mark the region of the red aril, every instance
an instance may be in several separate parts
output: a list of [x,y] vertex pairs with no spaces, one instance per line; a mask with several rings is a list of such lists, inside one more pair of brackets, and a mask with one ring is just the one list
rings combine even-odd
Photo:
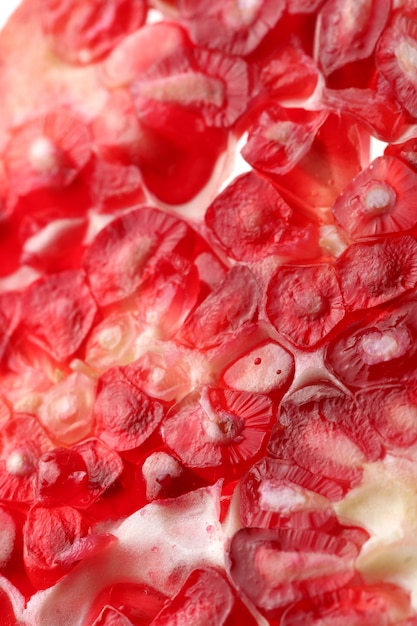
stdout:
[[375,316],[356,320],[330,342],[326,348],[325,361],[327,365],[343,383],[352,388],[359,388],[382,383],[394,383],[409,379],[413,376],[416,350],[415,338],[416,328],[414,300],[406,300],[401,305],[382,311],[374,311]]
[[415,287],[417,280],[417,242],[413,236],[392,236],[371,240],[358,242],[349,246],[336,262],[336,271],[340,281],[343,298],[347,308],[353,310],[372,307],[388,302],[410,291]]
[[131,86],[131,90],[136,108],[143,115],[147,108],[152,108],[154,100],[163,108],[173,106],[189,108],[200,113],[208,126],[228,128],[245,112],[249,93],[249,81],[247,67],[243,60],[217,52],[188,47],[182,47],[137,75]]
[[417,179],[415,173],[397,158],[388,156],[376,158],[366,169],[361,171],[339,196],[333,206],[332,211],[336,220],[353,239],[364,238],[371,236],[407,231],[415,227],[416,223],[414,213],[414,188]]
[[215,242],[219,244],[228,256],[234,259],[242,261],[256,261],[272,254],[280,253],[280,243],[284,233],[287,229],[292,212],[290,208],[275,189],[264,179],[252,172],[235,179],[215,200],[208,209],[205,216],[206,225]]
[[82,271],[78,270],[72,270],[46,276],[31,284],[25,292],[22,301],[22,330],[30,341],[44,350],[58,362],[62,362],[75,354],[86,337],[95,319],[97,308]]
[[349,63],[369,57],[373,52],[379,37],[385,26],[390,14],[390,3],[383,0],[328,0],[318,14],[318,22],[316,36],[316,52],[321,68],[326,76]]
[[[405,592],[393,585],[365,586],[348,586],[339,590],[323,594],[312,600],[301,600],[288,609],[285,613],[282,620],[282,626],[318,626],[324,624],[328,626],[338,626],[344,623],[353,626],[389,626],[393,624],[409,624],[408,620],[402,621],[410,612],[409,597]],[[321,615],[325,616],[323,621]]]
[[104,442],[118,451],[133,449],[141,445],[152,433],[156,429],[164,414],[164,409],[163,405],[143,392],[136,386],[130,383],[120,368],[109,368],[100,378],[94,410],[96,423],[95,432]]
[[272,324],[281,335],[298,347],[307,348],[313,347],[326,337],[343,318],[345,314],[345,308],[336,273],[331,265],[318,265],[286,266],[280,266],[272,276],[267,287],[265,308],[267,316]]
[[378,44],[376,52],[376,66],[388,82],[397,99],[407,112],[413,116],[417,111],[414,57],[416,48],[417,24],[415,17],[415,8],[411,2],[410,12],[407,11],[407,5],[395,15],[391,24],[382,35]]
[[243,327],[251,322],[256,314],[258,303],[258,285],[255,277],[247,266],[237,264],[230,269],[223,280],[187,318],[177,336],[180,341],[184,341],[186,344],[200,348],[209,348],[220,344],[228,337],[232,336]]
[[187,20],[190,30],[191,37],[202,47],[207,47],[226,51],[236,55],[244,55],[253,51],[279,20],[285,8],[285,3],[280,0],[276,3],[272,0],[256,0],[247,4],[234,0],[229,0],[225,3],[220,0],[178,0],[177,2],[182,16]]
[[146,0],[117,0],[111,3],[103,3],[99,0],[77,0],[73,2],[66,0],[42,0],[40,7],[42,24],[46,34],[50,36],[54,48],[58,54],[71,63],[89,64],[109,52],[115,45],[124,36],[142,25],[146,17]]
[[265,433],[274,418],[274,410],[271,400],[265,396],[239,391],[205,387],[200,393],[189,396],[170,410],[162,426],[162,435],[167,445],[187,467],[207,469],[224,467],[223,472],[237,473],[249,462],[256,459],[266,444]]
[[278,619],[284,609],[304,597],[313,597],[324,591],[332,591],[343,586],[356,578],[353,564],[358,548],[350,541],[333,537],[315,530],[310,530],[243,528],[233,536],[229,553],[231,577],[238,589],[242,592],[269,618]]
[[91,246],[87,249],[84,259],[84,265],[94,296],[102,307],[126,298],[134,294],[141,283],[144,270],[148,264],[154,264],[156,260],[175,251],[188,250],[193,249],[195,235],[185,222],[175,217],[147,206],[143,206],[125,214],[114,220],[105,228],[101,230]]

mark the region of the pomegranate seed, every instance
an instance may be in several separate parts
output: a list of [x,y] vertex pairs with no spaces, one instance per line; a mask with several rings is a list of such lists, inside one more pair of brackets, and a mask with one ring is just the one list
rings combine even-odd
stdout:
[[96,315],[96,304],[85,281],[83,273],[78,270],[62,272],[41,278],[30,286],[23,294],[22,305],[23,326],[29,339],[35,344],[41,347],[57,361],[64,361],[75,354],[88,334]]
[[290,208],[275,189],[263,179],[252,172],[243,175],[234,180],[215,200],[208,209],[205,216],[206,224],[214,238],[231,258],[243,261],[257,260],[280,251],[280,239],[285,230],[292,212]]
[[355,310],[379,305],[389,301],[413,289],[417,281],[417,242],[412,236],[405,236],[395,237],[391,236],[369,241],[360,242],[350,245],[338,259],[336,265],[336,271],[340,281],[343,298],[347,308]]
[[13,189],[13,193],[19,196],[26,196],[42,189],[53,189],[65,188],[71,184],[91,159],[91,143],[89,131],[83,119],[64,107],[29,121],[15,129],[10,140],[5,149],[5,160],[8,179]]
[[378,157],[349,184],[333,205],[332,211],[336,220],[354,239],[397,232],[407,231],[416,225],[414,214],[414,188],[416,180],[414,172],[402,162],[394,157]]
[[228,366],[222,375],[222,379],[226,385],[232,388],[253,393],[269,394],[276,402],[282,397],[292,382],[294,373],[294,357],[278,343],[273,341],[265,341],[257,345]]
[[356,321],[349,326],[327,346],[325,360],[328,367],[349,387],[360,388],[370,385],[399,382],[408,378],[413,374],[416,345],[414,337],[416,332],[415,309],[413,301],[406,302],[401,306],[381,312],[376,319],[366,319]]
[[143,282],[139,292],[137,308],[137,316],[144,326],[151,328],[155,336],[162,338],[172,337],[181,326],[197,302],[200,290],[199,275],[197,267],[190,260],[179,255],[171,254],[159,259],[154,266],[144,273]]
[[381,435],[384,444],[388,449],[402,448],[406,450],[415,444],[417,440],[417,432],[414,417],[417,407],[416,384],[411,382],[407,387],[400,385],[377,387],[357,394],[357,400],[365,417]]
[[312,513],[321,513],[320,520],[323,525],[323,518],[329,516],[330,502],[342,499],[343,491],[337,482],[313,473],[296,465],[276,459],[264,458],[253,466],[241,481],[240,486],[240,513],[243,524],[247,526],[270,528],[287,524],[292,519],[297,519],[298,523],[302,523],[301,516],[295,516],[300,512],[304,513],[304,518],[310,521]]
[[417,105],[415,83],[415,72],[414,59],[416,47],[417,31],[417,23],[415,19],[415,15],[412,11],[408,14],[405,9],[396,14],[391,24],[380,37],[376,52],[376,66],[388,82],[394,93],[396,98],[400,103],[411,115],[415,115],[417,111]]
[[370,56],[387,22],[390,12],[390,5],[382,0],[328,0],[318,14],[316,47],[319,61],[325,75],[329,75],[337,69],[347,64]]
[[87,250],[84,259],[84,264],[93,294],[102,307],[133,295],[141,283],[144,270],[148,264],[153,263],[160,258],[175,251],[192,249],[194,242],[194,234],[186,223],[175,217],[147,206],[143,206],[119,217],[102,230]]
[[75,443],[89,434],[93,426],[93,409],[96,385],[94,381],[82,374],[75,372],[56,384],[44,394],[41,402],[36,411],[40,421],[45,428],[55,440],[67,445]]
[[190,44],[187,32],[178,22],[161,21],[154,24],[147,24],[127,36],[115,47],[104,61],[100,69],[100,77],[105,86],[112,89],[129,85],[142,73],[162,59],[168,57],[178,49],[184,47],[188,47]]
[[[318,68],[313,60],[304,50],[301,42],[296,38],[281,44],[277,42],[276,46],[269,56],[254,65],[258,75],[258,79],[255,90],[260,90],[256,100],[270,102],[284,102],[304,99],[312,95],[318,82],[319,74]],[[291,5],[288,9],[292,9]]]
[[409,599],[408,594],[393,585],[381,585],[379,586],[359,586],[355,587],[349,586],[336,591],[325,593],[313,599],[299,601],[287,610],[282,619],[282,626],[300,626],[307,623],[312,626],[319,626],[321,620],[318,616],[322,614],[326,615],[326,626],[336,626],[343,623],[348,623],[354,626],[366,623],[369,626],[390,626],[394,624],[400,624],[401,617],[406,617],[409,612]]
[[110,488],[121,475],[123,470],[123,464],[118,454],[103,442],[95,438],[92,438],[84,440],[73,447],[72,450],[80,455],[84,462],[87,469],[88,485],[87,484],[88,492],[84,498],[77,499],[77,507],[86,506],[100,497],[106,490]]
[[74,3],[68,0],[42,0],[41,7],[41,14],[42,24],[46,34],[50,36],[55,50],[66,60],[72,63],[87,64],[91,63],[109,52],[124,36],[142,25],[146,17],[146,0],[116,0],[110,4],[103,3],[99,0],[78,0]]
[[345,539],[339,539],[318,531],[285,529],[270,530],[254,528],[246,528],[238,531],[233,537],[230,548],[230,571],[232,579],[237,588],[247,596],[268,617],[274,619],[278,618],[283,609],[304,597],[313,597],[323,592],[336,590],[354,579],[353,561],[358,551],[355,545]]
[[105,443],[118,451],[133,449],[141,445],[157,427],[164,414],[164,409],[161,404],[147,395],[127,380],[120,369],[115,367],[109,369],[100,377],[94,411],[96,422],[96,432]]
[[328,335],[331,330],[343,319],[345,312],[342,296],[336,274],[331,265],[323,265],[309,266],[280,266],[271,277],[267,288],[266,305],[266,312],[269,319],[276,330],[295,345],[306,348],[313,347]]
[[192,38],[201,46],[223,50],[238,55],[248,54],[254,50],[266,35],[277,23],[281,17],[284,10],[284,4],[281,0],[277,3],[272,0],[253,0],[243,3],[236,0],[232,0],[225,4],[220,0],[180,0],[181,15],[188,21]]
[[195,309],[185,321],[183,326],[178,334],[178,338],[190,345],[200,348],[208,348],[222,343],[226,337],[232,335],[247,323],[251,322],[257,309],[258,289],[255,277],[251,271],[244,265],[236,265],[231,268],[219,286]]
[[395,141],[404,131],[406,127],[406,116],[400,105],[396,102],[369,88],[367,89],[351,87],[344,89],[323,89],[323,102],[332,110],[341,114],[348,114],[352,116],[362,124],[368,127],[374,137],[382,141]]
[[287,174],[279,174],[268,173],[268,176],[287,202],[308,218],[308,222],[329,223],[331,219],[329,210],[339,195],[352,179],[361,169],[363,146],[358,126],[344,114],[340,115],[329,114],[318,130],[309,150]]
[[265,443],[265,430],[274,418],[274,408],[270,400],[265,396],[227,389],[205,388],[198,394],[193,394],[172,408],[162,425],[162,434],[166,443],[187,467],[200,468],[218,467],[222,465],[232,470],[248,462],[259,454]]
[[0,465],[0,491],[2,501],[32,502],[34,497],[34,487],[38,462],[42,454],[51,448],[52,444],[42,428],[33,416],[20,414],[6,422],[2,427],[0,441],[1,460]]
[[136,108],[143,114],[143,110],[152,106],[152,102],[156,101],[167,107],[171,105],[194,109],[202,115],[207,125],[223,127],[231,126],[246,110],[249,89],[247,68],[244,61],[236,57],[229,57],[219,52],[205,50],[196,48],[182,47],[141,73],[132,85],[132,93]]
[[[110,535],[95,536],[91,534],[84,537],[82,527],[83,521],[79,512],[69,506],[46,508],[38,506],[30,509],[24,526],[24,556],[26,568],[33,583],[38,588],[49,587],[65,574],[79,560],[90,554],[104,549],[114,538]],[[46,528],[54,529],[52,533],[45,533]]]
[[320,382],[303,388],[295,393],[282,403],[280,411],[280,423],[274,426],[268,446],[268,451],[270,455],[288,462],[292,461],[296,464],[312,472],[338,482],[344,489],[358,483],[361,479],[363,471],[362,467],[365,460],[376,461],[382,454],[381,443],[370,425],[363,421],[361,411],[347,394],[330,384]]
[[253,129],[249,131],[248,140],[242,151],[242,157],[255,168],[263,171],[280,175],[288,173],[309,150],[320,127],[324,122],[327,116],[325,111],[314,112],[286,109],[276,106],[272,106],[263,111]]

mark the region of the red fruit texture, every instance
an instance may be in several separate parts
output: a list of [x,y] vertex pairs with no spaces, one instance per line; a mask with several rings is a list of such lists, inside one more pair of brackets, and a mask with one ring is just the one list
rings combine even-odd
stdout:
[[22,0],[0,34],[0,626],[417,626],[417,0]]

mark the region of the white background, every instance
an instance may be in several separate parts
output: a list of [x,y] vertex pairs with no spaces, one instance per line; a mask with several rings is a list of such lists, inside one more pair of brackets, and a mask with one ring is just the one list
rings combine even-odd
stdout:
[[20,3],[20,0],[0,0],[0,28],[5,23],[8,17],[15,9]]

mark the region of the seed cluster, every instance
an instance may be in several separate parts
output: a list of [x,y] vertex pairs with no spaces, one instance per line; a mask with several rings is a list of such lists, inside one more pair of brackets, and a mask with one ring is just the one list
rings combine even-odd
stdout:
[[[0,35],[0,88],[0,345],[0,622],[6,626],[320,626],[417,626],[417,376],[417,4],[416,0],[25,0]],[[238,149],[246,165],[246,172],[230,176]],[[384,153],[374,159],[369,155],[373,138],[385,143]]]

